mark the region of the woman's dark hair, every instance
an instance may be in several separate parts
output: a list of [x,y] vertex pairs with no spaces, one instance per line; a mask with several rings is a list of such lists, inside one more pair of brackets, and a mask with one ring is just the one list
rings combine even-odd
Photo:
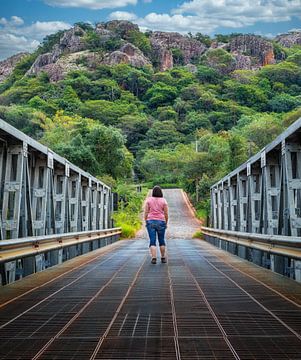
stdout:
[[152,196],[155,197],[163,197],[163,193],[161,187],[159,186],[155,186],[152,191]]

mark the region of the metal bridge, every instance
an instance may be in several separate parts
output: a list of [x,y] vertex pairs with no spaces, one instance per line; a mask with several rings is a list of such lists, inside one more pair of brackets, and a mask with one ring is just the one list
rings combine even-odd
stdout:
[[[121,229],[101,228],[110,225],[109,214],[105,221],[99,220],[101,209],[96,217],[96,230],[93,226],[92,208],[105,206],[102,193],[98,193],[98,200],[88,205],[82,197],[82,189],[73,205],[78,206],[77,229],[68,228],[64,231],[56,231],[55,225],[48,227],[47,212],[43,234],[33,232],[34,236],[23,236],[22,229],[18,234],[21,238],[0,240],[0,263],[6,265],[4,277],[14,282],[0,287],[0,359],[79,359],[168,360],[221,359],[253,359],[257,360],[276,359],[301,359],[301,284],[225,251],[240,246],[238,255],[242,255],[244,249],[270,254],[269,249],[275,247],[275,235],[252,234],[244,232],[210,228],[202,228],[207,240],[222,248],[218,248],[209,243],[192,237],[193,233],[200,229],[200,224],[196,219],[184,193],[180,189],[163,190],[170,209],[170,221],[167,232],[168,263],[152,265],[147,251],[148,241],[143,229],[134,239],[116,241]],[[27,143],[28,156],[22,152],[23,161],[28,167],[27,174],[35,174],[34,164],[28,159],[39,154],[36,144],[18,132],[11,134],[8,130],[15,130],[1,122],[1,136],[5,158],[9,157],[8,148],[15,142],[23,147],[23,140]],[[72,180],[64,171],[66,160],[53,155],[53,166],[48,166],[48,148],[38,156],[44,159],[44,169],[49,169],[48,176],[51,206],[55,214],[55,175],[58,167],[67,184]],[[111,196],[110,189],[89,175],[70,165],[70,174],[81,175],[80,188],[88,186],[89,200],[93,189],[107,192]],[[292,259],[299,250],[295,243],[290,243],[286,237],[281,235],[282,242],[278,245],[278,251],[290,253]],[[66,185],[66,226],[71,222],[70,215],[69,189]],[[32,210],[35,185],[28,185],[26,195]],[[83,215],[82,206],[88,206],[89,218],[89,228],[83,227]],[[13,219],[2,213],[3,234],[9,234],[8,221]],[[19,199],[21,210],[25,183],[14,190]],[[23,228],[34,230],[34,217]],[[10,272],[7,264],[15,264],[15,272]],[[26,271],[32,274],[17,281],[18,276],[23,277]],[[43,267],[39,268],[39,255],[43,260]],[[265,250],[260,250],[255,246],[266,246]],[[57,218],[51,215],[53,225]],[[298,237],[289,237],[296,242]],[[255,241],[252,236],[260,237]]]
[[216,245],[244,258],[300,281],[301,281],[301,184],[301,118],[278,137],[246,162],[211,187],[211,222],[212,228],[203,228],[206,239]]
[[[42,270],[48,267],[89,251],[90,246],[97,248],[96,242],[91,244],[86,241],[82,233],[80,241],[67,233],[87,232],[85,237],[97,236],[99,230],[111,228],[112,195],[110,187],[66,160],[38,142],[32,139],[0,119],[0,202],[1,206],[0,229],[1,271],[1,282],[5,284],[33,272]],[[26,256],[19,259],[18,254],[23,253],[26,247]],[[54,234],[65,234],[62,236],[48,236]],[[15,240],[23,237],[22,241]]]

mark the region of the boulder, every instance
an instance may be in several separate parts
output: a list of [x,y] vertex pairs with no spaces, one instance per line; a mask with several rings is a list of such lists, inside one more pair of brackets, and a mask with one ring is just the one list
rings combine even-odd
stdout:
[[137,47],[130,43],[126,43],[118,50],[106,55],[104,61],[104,63],[110,65],[114,65],[122,63],[125,63],[130,64],[135,67],[142,67],[147,65],[151,65],[150,62]]
[[252,69],[252,60],[250,56],[243,55],[238,53],[238,54],[233,53],[232,55],[234,56],[235,60],[235,69],[238,70],[248,70]]
[[11,74],[15,67],[18,62],[23,58],[29,54],[24,52],[23,52],[12,56],[2,61],[0,61],[0,82],[2,82]]

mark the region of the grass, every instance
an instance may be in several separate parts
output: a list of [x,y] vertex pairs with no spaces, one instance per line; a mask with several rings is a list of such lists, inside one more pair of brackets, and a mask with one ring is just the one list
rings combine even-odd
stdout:
[[203,238],[203,233],[200,231],[196,231],[192,236],[192,238],[204,239]]
[[121,236],[122,239],[135,237],[137,231],[141,228],[142,222],[141,217],[142,205],[146,196],[148,190],[146,188],[142,188],[142,192],[137,192],[136,187],[125,184],[119,184],[116,190],[118,193],[121,200],[119,202],[119,210],[114,213],[113,217],[116,227],[121,227],[122,231]]

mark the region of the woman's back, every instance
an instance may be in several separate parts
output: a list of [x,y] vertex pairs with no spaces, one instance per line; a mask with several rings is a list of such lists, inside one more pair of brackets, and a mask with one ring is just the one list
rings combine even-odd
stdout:
[[147,198],[146,202],[146,206],[148,206],[148,213],[147,220],[160,220],[164,221],[165,219],[164,212],[164,208],[167,204],[165,198],[161,197],[156,197],[150,196],[152,197]]

